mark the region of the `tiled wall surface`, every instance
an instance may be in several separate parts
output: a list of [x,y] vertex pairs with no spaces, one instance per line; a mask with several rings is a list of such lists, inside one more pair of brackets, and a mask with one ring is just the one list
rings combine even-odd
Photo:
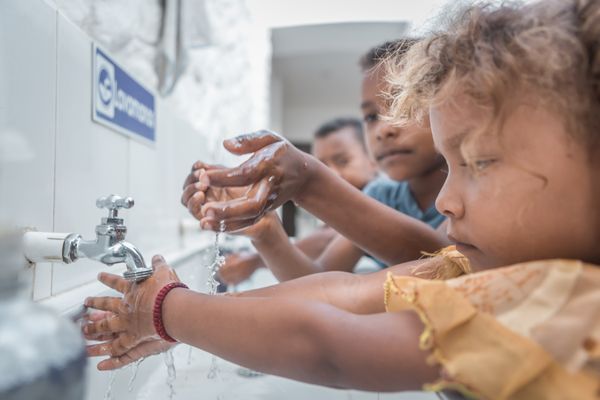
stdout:
[[[107,212],[96,208],[95,201],[97,197],[113,193],[132,196],[136,201],[135,208],[122,212],[128,229],[128,240],[140,248],[148,262],[153,254],[173,251],[179,246],[178,227],[181,219],[190,217],[179,203],[182,182],[194,160],[213,161],[221,138],[247,129],[248,118],[229,119],[208,114],[204,118],[211,131],[198,129],[198,121],[187,122],[179,107],[181,100],[163,99],[157,96],[157,142],[151,146],[135,141],[92,121],[92,39],[58,11],[54,2],[41,0],[4,0],[0,5],[0,219],[21,226],[31,227],[41,231],[76,232],[90,239],[94,237],[94,227]],[[30,273],[33,298],[39,300],[63,293],[95,279],[98,272],[107,268],[95,262],[81,260],[74,264],[37,265]],[[258,102],[255,95],[240,99],[221,113],[252,115],[252,121],[267,121],[267,91]],[[213,101],[219,102],[239,92],[240,83],[246,86],[256,85],[256,76],[239,71],[239,80],[232,85],[220,82],[218,91],[210,90]],[[238,56],[250,58],[254,55],[241,52]],[[208,75],[206,85],[214,88]],[[241,66],[249,60],[240,60]]]

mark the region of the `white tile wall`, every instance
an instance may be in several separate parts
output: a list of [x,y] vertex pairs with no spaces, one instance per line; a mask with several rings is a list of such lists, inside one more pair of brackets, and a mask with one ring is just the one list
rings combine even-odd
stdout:
[[[55,78],[56,72],[56,13],[40,1],[19,1],[3,1],[0,7],[0,195],[0,220],[7,220],[19,226],[33,227],[39,230],[53,230],[53,198],[56,90]],[[36,266],[35,298],[50,296],[50,285],[51,265]],[[34,273],[32,268],[30,282]]]
[[[128,231],[128,240],[140,248],[148,262],[153,254],[171,252],[183,243],[178,236],[180,220],[191,218],[179,202],[183,180],[195,160],[213,161],[217,139],[227,132],[243,132],[249,118],[219,118],[208,114],[205,131],[199,132],[181,118],[185,114],[178,111],[181,103],[157,97],[157,142],[153,147],[140,143],[91,121],[92,40],[60,12],[51,0],[3,0],[0,4],[0,181],[0,221],[8,219],[16,225],[33,227],[42,231],[73,232],[82,234],[86,240],[95,238],[94,228],[107,213],[95,207],[95,198],[113,193],[134,197],[136,204],[133,209],[122,212]],[[38,265],[30,274],[33,296],[37,300],[64,293],[94,280],[98,272],[108,267],[95,262],[81,260],[73,264]],[[253,96],[229,105],[226,111],[237,115],[250,115],[266,121],[266,111]],[[229,87],[220,81],[220,92],[213,92],[206,103],[225,104],[241,82],[236,81],[228,93]],[[213,87],[213,75],[208,74],[202,78],[209,87]],[[19,160],[10,162],[1,154],[7,154]],[[191,238],[184,245],[193,245],[198,239]],[[239,29],[247,29],[242,23]]]
[[[58,49],[57,54],[57,84],[58,88],[56,121],[57,129],[56,141],[55,230],[61,232],[77,232],[87,239],[95,238],[94,228],[108,212],[95,208],[95,198],[113,193],[127,196],[129,173],[129,140],[124,136],[95,123],[91,119],[92,90],[91,86],[92,56],[91,40],[81,33],[78,28],[59,15],[57,26]],[[100,271],[106,269],[102,264],[87,260],[81,260],[76,263],[68,265],[58,264],[54,266],[52,294],[56,294],[74,287],[86,281],[93,280]]]
[[[96,197],[113,193],[135,197],[136,203],[133,209],[122,212],[128,231],[128,240],[139,247],[148,262],[154,253],[170,253],[183,243],[178,236],[179,222],[191,218],[179,202],[183,180],[196,159],[213,162],[217,137],[245,131],[248,120],[267,120],[266,109],[257,105],[256,96],[230,103],[227,82],[222,82],[219,91],[212,91],[205,103],[223,109],[219,115],[209,112],[202,133],[181,119],[185,113],[177,112],[178,103],[157,97],[157,143],[153,146],[142,144],[93,122],[91,118],[92,40],[58,11],[51,0],[0,0],[0,222],[7,219],[19,226],[30,226],[42,231],[73,232],[81,234],[87,239],[95,238],[94,228],[107,213],[95,207]],[[96,262],[81,260],[73,264],[40,264],[29,272],[28,280],[35,300],[63,305],[62,310],[80,304],[88,291],[98,272],[108,268]],[[102,399],[110,376],[106,373],[98,373],[90,362],[88,368],[88,400]],[[185,246],[212,243],[213,234],[195,234],[186,239]],[[195,259],[190,263],[198,280],[205,281],[203,263]],[[123,399],[134,396],[126,391],[126,378],[116,382]],[[212,75],[202,76],[209,84]],[[160,365],[160,359],[146,365]]]

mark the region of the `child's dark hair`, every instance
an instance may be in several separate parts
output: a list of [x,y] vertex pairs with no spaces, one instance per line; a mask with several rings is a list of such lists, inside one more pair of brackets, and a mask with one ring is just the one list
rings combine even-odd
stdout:
[[403,59],[391,58],[386,62],[391,89],[390,118],[399,123],[409,120],[421,120],[426,118],[430,106],[453,100],[457,94],[462,94],[475,103],[489,109],[490,125],[500,126],[510,108],[525,101],[546,107],[564,117],[565,124],[571,134],[591,144],[600,139],[600,0],[547,0],[525,5],[503,4],[499,6],[480,4],[471,6],[454,21],[447,30],[432,35],[411,48]]
[[372,48],[359,59],[359,64],[363,73],[367,72],[373,69],[391,56],[400,57],[407,53],[412,46],[420,40],[416,38],[405,38],[386,42]]
[[341,118],[336,118],[332,120],[326,122],[319,127],[314,133],[314,138],[317,139],[324,138],[342,129],[347,128],[352,128],[358,143],[359,141],[364,148],[365,145],[363,127],[361,120],[356,118],[348,117],[343,117]]

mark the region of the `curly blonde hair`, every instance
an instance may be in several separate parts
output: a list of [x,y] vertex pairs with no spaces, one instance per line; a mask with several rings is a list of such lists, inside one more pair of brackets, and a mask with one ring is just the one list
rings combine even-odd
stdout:
[[443,103],[462,93],[477,104],[489,109],[490,125],[485,127],[488,132],[491,125],[499,127],[511,108],[524,101],[532,101],[562,115],[568,131],[582,139],[596,142],[600,134],[600,0],[548,0],[527,5],[503,4],[499,6],[481,3],[469,7],[453,20],[447,30],[433,34],[416,44],[403,57],[390,57],[385,61],[390,85],[390,101],[389,118],[399,124],[409,120],[423,121],[427,118],[430,106]]

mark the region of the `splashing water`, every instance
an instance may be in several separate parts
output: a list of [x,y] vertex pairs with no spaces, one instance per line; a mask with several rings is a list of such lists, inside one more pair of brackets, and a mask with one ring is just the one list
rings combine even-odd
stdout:
[[209,271],[209,275],[207,283],[208,289],[208,294],[213,295],[217,293],[217,288],[219,283],[216,279],[216,275],[219,269],[223,264],[226,258],[221,254],[221,250],[219,245],[219,241],[220,233],[224,232],[225,228],[225,223],[222,219],[220,222],[220,232],[215,233],[215,239],[213,248],[214,250],[214,259],[212,263],[208,266]]
[[188,351],[187,366],[191,365],[193,352],[194,347],[190,345]]
[[211,364],[208,371],[207,376],[208,379],[212,380],[216,379],[220,371],[217,361],[217,357],[213,355],[211,358]]
[[167,376],[166,383],[169,389],[169,399],[171,400],[175,397],[175,392],[174,383],[176,379],[176,368],[175,370],[173,350],[171,349],[164,353],[164,360],[167,367]]
[[137,376],[139,367],[142,362],[144,361],[144,357],[142,357],[133,364],[131,364],[131,366],[132,374],[128,384],[128,392],[132,392],[133,388],[133,385]]
[[109,382],[107,390],[104,396],[104,400],[113,400],[114,398],[112,391],[112,387],[114,383],[116,375],[116,371],[115,370],[111,370],[109,376]]
[[[214,260],[208,267],[209,271],[209,275],[207,283],[209,295],[216,295],[219,282],[215,279],[219,269],[225,262],[225,258],[222,254],[219,244],[220,233],[225,232],[225,223],[222,219],[220,222],[219,229],[215,236],[214,249]],[[215,379],[219,373],[219,369],[216,356],[212,356],[211,360],[211,364],[208,371],[207,376],[208,379]]]

